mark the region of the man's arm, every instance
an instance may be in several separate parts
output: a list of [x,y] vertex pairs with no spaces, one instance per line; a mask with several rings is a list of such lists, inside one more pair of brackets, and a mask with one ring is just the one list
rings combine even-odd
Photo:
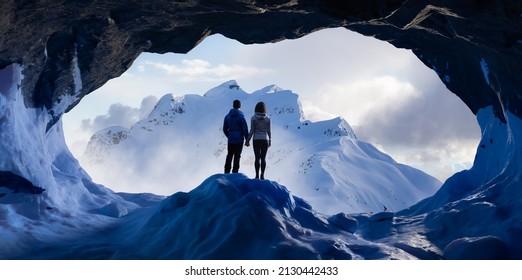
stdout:
[[249,135],[247,122],[246,121],[244,117],[242,119],[243,135],[246,141],[248,142],[248,135]]
[[248,144],[251,139],[253,135],[254,131],[254,121],[252,118],[251,121],[250,132],[248,134],[247,142]]
[[228,139],[228,137],[229,130],[227,118],[225,116],[223,124],[223,132]]

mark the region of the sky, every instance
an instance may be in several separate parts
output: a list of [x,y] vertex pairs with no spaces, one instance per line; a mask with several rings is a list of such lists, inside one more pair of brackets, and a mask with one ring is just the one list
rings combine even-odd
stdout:
[[481,135],[475,117],[462,101],[448,90],[433,71],[425,66],[411,51],[397,48],[387,43],[340,28],[318,31],[299,39],[282,41],[277,43],[246,45],[219,35],[210,36],[187,54],[141,54],[127,72],[93,92],[63,118],[66,140],[75,157],[81,157],[90,136],[100,129],[114,125],[128,127],[148,114],[158,99],[167,93],[179,96],[186,94],[203,94],[208,90],[230,80],[236,80],[245,91],[252,92],[272,84],[299,94],[306,118],[312,121],[323,120],[341,116],[351,125],[359,139],[371,143],[400,162],[418,168],[443,181],[454,173],[471,166]]

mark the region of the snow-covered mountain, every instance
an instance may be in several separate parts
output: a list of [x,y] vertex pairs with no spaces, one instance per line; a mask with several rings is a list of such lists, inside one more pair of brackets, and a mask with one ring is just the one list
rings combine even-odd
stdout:
[[[289,187],[292,193],[305,199],[319,212],[326,214],[382,211],[385,207],[392,211],[401,210],[435,193],[441,184],[438,180],[416,169],[400,164],[368,143],[358,140],[350,125],[342,118],[313,122],[306,120],[296,93],[271,85],[250,94],[242,90],[235,81],[229,81],[210,90],[203,95],[187,95],[178,97],[168,94],[161,98],[148,117],[138,122],[129,129],[122,127],[110,127],[96,133],[89,142],[83,160],[86,169],[105,185],[127,192],[158,192],[158,186],[164,195],[180,191],[188,191],[214,173],[223,173],[227,140],[222,132],[223,118],[231,107],[232,100],[239,99],[249,124],[256,103],[262,101],[266,103],[272,122],[272,144],[267,157],[267,178]],[[253,178],[253,151],[245,146],[239,171]]]

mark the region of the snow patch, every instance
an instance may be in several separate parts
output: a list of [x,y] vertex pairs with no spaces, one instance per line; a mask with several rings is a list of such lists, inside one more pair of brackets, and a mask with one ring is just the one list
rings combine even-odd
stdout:
[[455,260],[501,260],[510,259],[509,251],[509,247],[507,243],[501,239],[495,236],[484,236],[480,237],[474,237],[470,238],[466,237],[457,239],[453,241],[444,249],[444,253],[443,255],[444,259]]
[[241,89],[238,84],[235,80],[231,80],[216,87],[212,89],[211,89],[204,94],[205,97],[214,98],[222,97],[225,95],[238,96],[242,94],[243,94],[247,93]]

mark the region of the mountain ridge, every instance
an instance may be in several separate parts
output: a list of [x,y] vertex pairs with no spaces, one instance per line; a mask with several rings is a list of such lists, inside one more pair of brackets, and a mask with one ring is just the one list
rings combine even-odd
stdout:
[[[163,194],[189,190],[182,186],[194,186],[213,173],[221,172],[226,152],[226,139],[222,132],[222,120],[235,98],[242,101],[242,108],[250,127],[250,116],[256,103],[262,100],[267,106],[272,122],[273,141],[267,156],[267,169],[266,174],[269,178],[287,186],[294,186],[290,191],[311,202],[318,211],[327,213],[379,211],[385,207],[395,211],[405,208],[434,193],[442,183],[421,171],[400,164],[371,145],[359,140],[348,122],[341,117],[314,122],[306,120],[297,94],[274,85],[270,85],[251,93],[244,92],[235,81],[228,81],[209,90],[203,95],[190,94],[181,96],[165,95],[160,99],[148,117],[137,122],[130,129],[111,127],[94,134],[86,149],[85,156],[82,160],[86,169],[96,175],[105,170],[111,170],[103,184],[113,186],[121,185],[122,176],[133,176],[132,180],[119,190],[133,192],[132,184],[146,180],[135,175],[150,177],[143,169],[153,172],[160,177],[168,176],[176,181],[177,186],[171,186],[171,181],[161,182],[166,190]],[[244,148],[240,171],[253,177],[253,155],[250,148]],[[123,160],[123,167],[118,167],[118,161]],[[168,172],[159,170],[169,165]],[[144,188],[138,191],[152,192]],[[142,156],[147,152],[151,156]]]

